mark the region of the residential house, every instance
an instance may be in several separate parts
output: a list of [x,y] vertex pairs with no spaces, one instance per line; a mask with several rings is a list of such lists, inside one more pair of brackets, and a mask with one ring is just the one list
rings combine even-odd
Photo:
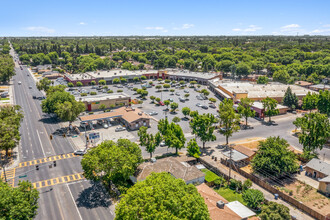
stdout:
[[249,209],[239,202],[237,201],[229,202],[225,199],[204,183],[196,187],[201,196],[203,197],[206,204],[212,220],[222,220],[226,219],[230,220],[234,220],[251,219],[251,217],[256,215],[254,212]]
[[319,183],[319,185],[318,190],[324,193],[329,194],[330,194],[330,164],[329,164],[318,159],[314,158],[305,165],[306,175],[317,179]]

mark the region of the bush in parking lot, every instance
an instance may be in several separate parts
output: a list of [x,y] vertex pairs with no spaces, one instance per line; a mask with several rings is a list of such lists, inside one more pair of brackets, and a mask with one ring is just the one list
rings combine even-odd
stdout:
[[180,122],[182,120],[180,118],[176,116],[177,117],[175,117],[171,120],[176,123]]
[[104,110],[106,107],[106,105],[105,104],[101,104],[99,107],[100,110]]
[[118,89],[117,92],[119,93],[124,91],[122,89]]
[[118,78],[114,78],[116,79],[113,79],[112,83],[114,84],[118,84],[120,81],[120,79]]
[[170,86],[169,84],[165,84],[164,83],[163,88],[167,89],[171,87]]
[[209,101],[215,103],[216,101],[216,99],[211,97],[210,99],[209,97]]
[[67,85],[69,86],[67,87],[74,87],[74,84],[71,82],[70,81]]
[[162,78],[158,78],[157,81],[159,82],[163,80]]
[[146,80],[147,78],[147,77],[143,75],[143,76],[140,77],[141,80]]
[[82,82],[78,81],[76,84],[76,86],[80,87],[83,86]]
[[170,104],[171,111],[174,112],[175,112],[179,105],[177,105],[179,104],[174,102]]
[[182,85],[186,84],[185,83],[185,81],[182,80],[178,82],[181,84]]
[[108,86],[103,86],[103,89],[108,89]]
[[154,96],[150,96],[150,98],[154,104],[154,100],[157,98]]
[[154,83],[151,81],[149,81],[149,85],[152,85]]
[[166,79],[165,78],[165,83],[170,83],[171,81],[172,80]]
[[96,85],[96,80],[95,82],[94,80],[89,83],[92,85]]
[[189,93],[188,93],[184,95],[187,100],[190,95]]
[[87,96],[87,93],[80,93],[81,96]]
[[96,95],[98,93],[93,91],[89,93],[91,94],[89,95]]
[[108,90],[107,93],[113,93],[113,90]]

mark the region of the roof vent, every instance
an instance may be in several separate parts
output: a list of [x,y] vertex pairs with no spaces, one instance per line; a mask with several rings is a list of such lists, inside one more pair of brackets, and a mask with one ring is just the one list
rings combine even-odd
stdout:
[[225,203],[223,201],[219,200],[219,202],[218,200],[216,204],[218,208],[223,209],[224,209]]

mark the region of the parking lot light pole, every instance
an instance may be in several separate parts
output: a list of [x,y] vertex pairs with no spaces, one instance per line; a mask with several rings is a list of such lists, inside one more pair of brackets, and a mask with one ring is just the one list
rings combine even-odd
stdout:
[[87,137],[86,130],[87,124],[85,127],[85,137],[86,147],[85,147],[87,151]]

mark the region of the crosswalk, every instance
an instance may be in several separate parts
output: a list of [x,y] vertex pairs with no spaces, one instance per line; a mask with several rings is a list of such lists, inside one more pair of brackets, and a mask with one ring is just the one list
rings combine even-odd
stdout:
[[67,154],[63,154],[49,157],[38,159],[33,160],[19,163],[18,168],[20,168],[35,165],[44,163],[54,161],[65,159],[76,157],[78,156],[73,154],[75,153],[69,153]]
[[[15,179],[14,180],[16,170],[14,167],[13,169],[7,170],[6,171],[6,179],[8,180],[7,182],[10,186],[14,187],[14,183]],[[5,179],[4,172],[3,170],[1,173],[1,179],[5,180],[3,179]]]
[[60,184],[72,182],[81,180],[86,178],[83,175],[83,173],[78,173],[74,174],[60,177],[52,178],[53,179],[44,180],[32,183],[33,186],[37,189],[43,188],[45,187],[52,186]]

